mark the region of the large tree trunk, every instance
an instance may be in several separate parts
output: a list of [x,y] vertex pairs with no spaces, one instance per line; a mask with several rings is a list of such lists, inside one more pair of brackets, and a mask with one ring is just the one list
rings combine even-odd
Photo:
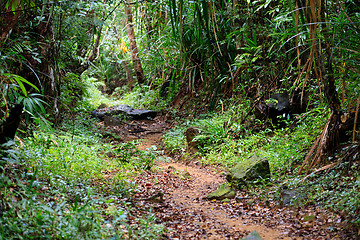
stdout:
[[125,4],[125,13],[127,17],[127,26],[126,24],[128,36],[130,44],[130,48],[132,56],[133,65],[136,75],[138,83],[140,84],[144,83],[145,79],[140,59],[139,59],[134,30],[133,27],[133,20],[132,15],[131,6]]

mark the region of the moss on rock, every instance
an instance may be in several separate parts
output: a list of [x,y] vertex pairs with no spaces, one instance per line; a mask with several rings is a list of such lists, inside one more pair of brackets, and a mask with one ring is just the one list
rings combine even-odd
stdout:
[[250,182],[260,178],[267,179],[265,178],[270,178],[270,170],[269,163],[267,159],[259,157],[255,155],[244,161],[237,164],[236,166],[229,170],[229,172],[226,178],[230,183],[238,188],[245,186]]

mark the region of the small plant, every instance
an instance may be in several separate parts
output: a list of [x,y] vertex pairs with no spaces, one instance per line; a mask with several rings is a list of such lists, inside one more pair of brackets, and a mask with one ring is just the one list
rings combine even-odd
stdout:
[[122,144],[115,150],[116,156],[115,158],[119,165],[122,166],[127,165],[131,165],[141,170],[148,170],[152,167],[157,155],[156,149],[155,145],[150,148],[144,151],[145,150],[140,150],[137,148],[138,142],[134,141],[130,141],[132,142],[127,142]]
[[175,127],[166,133],[163,140],[165,145],[168,150],[173,153],[177,152],[181,152],[185,151],[186,147],[186,141],[185,137],[186,125],[180,125]]
[[34,137],[23,139],[22,143],[16,142],[3,159],[1,164],[0,175],[0,239],[24,238],[24,236],[35,238],[78,239],[92,239],[115,238],[119,236],[129,236],[120,226],[127,226],[132,229],[132,237],[146,239],[157,239],[164,231],[164,226],[155,224],[153,214],[138,217],[136,227],[127,220],[132,210],[130,205],[126,204],[126,200],[136,191],[136,183],[130,179],[137,173],[132,169],[149,169],[156,157],[156,149],[149,149],[149,151],[140,151],[136,149],[137,142],[128,143],[119,148],[119,155],[125,154],[124,159],[130,160],[128,164],[123,160],[121,165],[116,158],[109,159],[101,152],[110,152],[113,146],[102,142],[98,135],[94,134],[91,124],[84,124],[83,120],[75,123],[74,136],[60,129],[69,129],[69,123],[65,122],[59,129],[46,129],[39,132],[34,130]]

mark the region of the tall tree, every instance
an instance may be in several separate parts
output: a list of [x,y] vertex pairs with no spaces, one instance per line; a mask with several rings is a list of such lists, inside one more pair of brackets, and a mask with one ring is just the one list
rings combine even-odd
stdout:
[[125,5],[125,12],[127,20],[127,24],[126,26],[129,40],[131,53],[132,57],[133,65],[137,79],[138,83],[140,84],[144,83],[145,79],[142,67],[141,61],[138,55],[138,51],[136,41],[135,34],[133,26],[133,20],[131,6],[126,4]]

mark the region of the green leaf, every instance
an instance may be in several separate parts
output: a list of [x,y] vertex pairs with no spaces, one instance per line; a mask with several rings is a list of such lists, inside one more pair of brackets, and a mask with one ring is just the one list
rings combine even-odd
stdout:
[[9,9],[10,0],[8,0],[5,6],[6,11],[8,9]]
[[18,4],[18,1],[17,0],[13,0],[12,5],[12,11],[15,12],[17,8]]
[[[32,87],[37,91],[39,92],[39,89],[33,84],[29,82],[29,81],[22,77],[14,74],[8,73],[4,73],[1,75],[6,76],[10,78],[15,80],[19,85],[22,90],[26,88],[24,87],[23,83],[25,83]],[[26,94],[25,92],[25,96],[27,96]]]

